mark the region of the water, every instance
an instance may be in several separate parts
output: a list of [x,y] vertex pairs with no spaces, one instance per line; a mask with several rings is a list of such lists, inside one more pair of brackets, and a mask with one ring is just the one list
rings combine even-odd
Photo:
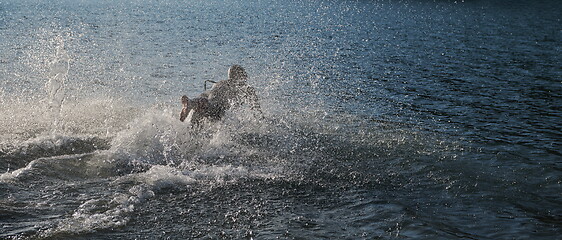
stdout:
[[[556,1],[282,1],[64,1],[24,1],[2,0],[0,6],[0,239],[379,239],[408,238],[419,239],[554,239],[562,234],[562,102],[561,5]],[[196,97],[203,89],[203,80],[224,80],[228,67],[234,63],[246,67],[266,117],[258,119],[249,108],[229,112],[222,121],[194,129],[179,121],[180,96]]]

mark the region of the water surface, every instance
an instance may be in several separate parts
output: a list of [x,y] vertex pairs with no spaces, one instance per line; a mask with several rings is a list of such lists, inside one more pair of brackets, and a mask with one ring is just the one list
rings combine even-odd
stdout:
[[[553,239],[562,234],[562,124],[561,5],[555,1],[289,1],[63,1],[5,1],[0,2],[0,236],[4,239],[349,239]],[[194,97],[203,91],[203,81],[226,79],[226,71],[233,63],[246,67],[252,84],[257,90],[265,118],[258,117],[248,108],[230,111],[223,120],[194,129],[179,121],[180,95]]]

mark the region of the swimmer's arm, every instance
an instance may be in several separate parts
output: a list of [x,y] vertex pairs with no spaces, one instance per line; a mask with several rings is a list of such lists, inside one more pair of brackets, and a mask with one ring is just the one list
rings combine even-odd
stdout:
[[187,96],[183,95],[185,96],[182,96],[181,100],[183,107],[180,113],[180,121],[183,122],[186,118],[189,112],[188,111],[188,104],[189,100]]

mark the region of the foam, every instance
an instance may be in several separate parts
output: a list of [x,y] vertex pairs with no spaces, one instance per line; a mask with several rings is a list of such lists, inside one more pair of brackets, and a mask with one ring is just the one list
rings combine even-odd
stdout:
[[[98,106],[102,109],[108,107],[118,108],[115,118],[123,118],[112,122],[106,122],[108,128],[88,129],[80,130],[77,126],[81,124],[94,128],[95,122],[112,113],[106,113],[94,116],[92,120],[81,119],[82,110],[72,109],[73,114],[62,114],[68,132],[89,133],[80,136],[75,134],[43,135],[18,143],[21,149],[35,147],[55,149],[69,145],[72,141],[94,139],[107,139],[108,146],[93,152],[85,167],[89,168],[96,167],[102,169],[113,168],[118,171],[122,170],[119,176],[108,174],[112,181],[110,189],[104,196],[89,196],[69,215],[57,222],[55,226],[39,233],[40,236],[50,238],[62,238],[67,234],[76,234],[125,226],[138,205],[169,190],[189,191],[193,187],[233,184],[246,179],[270,179],[286,177],[291,171],[292,167],[301,167],[297,164],[283,164],[292,159],[284,159],[282,153],[300,147],[303,141],[310,140],[292,131],[298,128],[298,120],[280,117],[276,123],[258,120],[250,110],[242,109],[227,113],[223,120],[215,123],[204,123],[198,128],[193,128],[187,123],[178,121],[179,107],[137,108],[102,101]],[[39,168],[38,164],[48,160],[32,160],[25,168],[0,175],[0,181],[20,181],[27,175],[32,174]],[[135,171],[127,171],[130,166],[141,166]],[[271,142],[262,144],[262,140]]]
[[[138,109],[118,99],[103,97],[84,99],[78,100],[66,99],[60,110],[59,125],[56,134],[63,135],[93,135],[99,137],[112,137],[112,134],[123,129],[133,116],[138,113]],[[9,96],[2,96],[2,107],[0,117],[0,145],[10,144],[14,145],[19,142],[45,135],[52,133],[54,119],[48,108],[48,103],[39,97],[32,94],[24,99],[19,96],[12,98]]]
[[131,213],[135,212],[135,206],[153,197],[160,192],[169,189],[179,189],[188,190],[192,185],[199,184],[206,184],[210,185],[231,183],[243,178],[252,177],[269,177],[268,175],[257,172],[253,172],[242,166],[204,166],[193,171],[183,170],[169,166],[155,165],[145,172],[130,174],[118,178],[110,184],[117,188],[120,186],[129,184],[131,181],[135,183],[126,193],[115,193],[111,196],[91,199],[85,201],[68,217],[59,221],[54,228],[48,229],[38,234],[42,237],[55,237],[67,234],[76,234],[111,228],[120,227],[125,225],[129,222]]
[[172,111],[148,110],[148,111],[128,124],[127,128],[117,133],[111,142],[111,147],[110,151],[114,156],[115,159],[124,159],[133,164],[147,164],[151,165],[158,164],[175,164],[182,152],[190,151],[191,146],[197,145],[197,141],[188,127],[173,116]]
[[[146,172],[140,173],[135,175],[134,179],[142,184],[151,191],[157,191],[161,189],[178,187],[179,188],[184,188],[196,182],[196,180],[190,176],[184,174],[178,169],[169,166],[155,165]],[[131,190],[139,196],[146,196],[145,193],[134,190]]]
[[32,170],[34,167],[35,162],[33,161],[26,166],[26,167],[18,169],[13,171],[0,174],[0,182],[8,183],[9,182],[14,182],[19,178],[23,176],[29,175],[29,174]]
[[159,165],[155,165],[145,172],[130,174],[118,178],[111,184],[119,185],[133,181],[136,185],[128,191],[140,199],[145,199],[151,197],[156,193],[165,189],[187,189],[194,185],[212,185],[233,183],[241,179],[252,178],[274,178],[276,175],[260,169],[250,170],[244,166],[235,166],[228,164],[226,165],[201,165],[197,168],[192,170],[182,170],[175,167]]
[[125,129],[117,133],[111,142],[110,152],[115,160],[126,161],[134,165],[167,165],[178,166],[190,161],[197,161],[197,159],[214,158],[235,153],[244,156],[251,151],[233,141],[233,137],[241,133],[249,131],[260,131],[261,126],[254,120],[249,120],[248,115],[241,114],[227,113],[224,119],[218,122],[204,122],[197,126],[192,126],[187,122],[179,122],[178,117],[179,109],[165,109],[148,109],[141,115],[129,123]]
[[116,193],[109,201],[102,198],[88,200],[79,206],[70,217],[60,220],[55,227],[39,233],[39,236],[46,238],[51,238],[66,234],[73,234],[91,232],[98,230],[118,227],[126,225],[130,219],[129,214],[135,211],[135,206],[140,200],[127,194]]

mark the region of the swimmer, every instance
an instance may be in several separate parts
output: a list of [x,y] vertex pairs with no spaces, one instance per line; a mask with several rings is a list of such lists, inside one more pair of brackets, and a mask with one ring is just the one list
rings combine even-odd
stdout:
[[228,71],[228,79],[217,82],[209,91],[203,93],[197,98],[190,100],[185,96],[182,97],[183,108],[180,117],[180,121],[184,121],[191,110],[194,110],[192,122],[199,122],[203,118],[207,118],[213,120],[218,120],[222,118],[226,111],[234,107],[239,107],[245,104],[249,105],[251,109],[259,113],[263,116],[258,100],[255,89],[247,84],[248,76],[244,68],[238,65],[232,65]]

